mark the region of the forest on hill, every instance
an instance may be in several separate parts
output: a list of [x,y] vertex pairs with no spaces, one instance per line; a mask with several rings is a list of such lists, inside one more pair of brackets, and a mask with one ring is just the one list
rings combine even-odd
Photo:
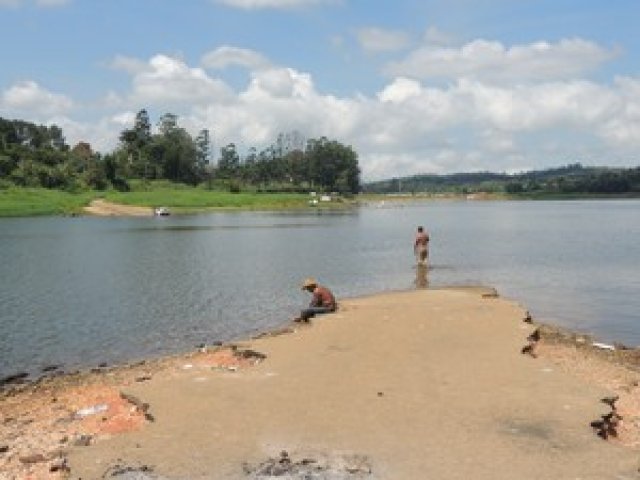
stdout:
[[75,192],[89,189],[100,190],[111,188],[127,192],[131,180],[162,180],[238,192],[245,189],[274,192],[304,192],[312,190],[347,193],[357,193],[360,189],[360,172],[357,153],[350,147],[324,137],[306,140],[299,132],[280,134],[270,146],[260,151],[251,147],[246,155],[241,155],[233,142],[221,147],[216,162],[212,162],[212,144],[210,132],[203,128],[194,138],[178,124],[178,117],[170,112],[161,116],[154,131],[147,110],[143,109],[136,114],[134,125],[120,133],[117,147],[111,152],[104,154],[95,151],[88,142],[79,142],[73,146],[67,145],[62,129],[56,126],[44,126],[21,120],[9,120],[0,117],[0,188],[17,187],[41,187]]
[[441,175],[425,174],[366,183],[363,187],[363,191],[369,193],[459,193],[464,194],[483,193],[504,193],[514,195],[575,194],[631,194],[640,195],[640,167],[630,168],[586,167],[577,162],[561,167],[513,174],[482,172]]

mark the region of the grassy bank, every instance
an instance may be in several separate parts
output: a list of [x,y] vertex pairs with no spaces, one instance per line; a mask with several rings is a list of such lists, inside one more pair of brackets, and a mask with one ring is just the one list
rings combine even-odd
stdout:
[[303,208],[308,206],[308,196],[303,194],[289,193],[269,193],[243,192],[237,193],[161,183],[157,184],[150,183],[143,185],[133,185],[133,190],[129,192],[105,191],[88,191],[75,193],[39,188],[12,188],[0,190],[0,217],[36,216],[41,215],[68,215],[82,213],[82,208],[96,198],[103,198],[108,201],[121,204],[152,207],[165,206],[179,212],[192,212],[213,209],[234,209],[261,210]]
[[11,189],[0,190],[0,217],[38,216],[39,215],[65,215],[74,214],[80,212],[83,206],[88,204],[93,197],[97,196],[94,192],[71,193],[55,190],[51,190],[40,188],[9,188]]
[[152,207],[165,206],[184,212],[212,209],[268,209],[299,208],[307,206],[308,196],[303,194],[283,193],[262,193],[250,192],[230,193],[225,191],[209,190],[198,188],[178,186],[157,186],[150,189],[125,192],[110,191],[102,195],[105,200],[120,204]]

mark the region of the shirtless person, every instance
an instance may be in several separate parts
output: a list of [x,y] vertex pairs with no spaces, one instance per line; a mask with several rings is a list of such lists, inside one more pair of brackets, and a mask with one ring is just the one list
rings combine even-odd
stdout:
[[422,226],[418,226],[414,244],[414,253],[416,256],[419,265],[425,265],[428,257],[428,245],[430,240],[429,235]]
[[302,285],[302,290],[305,290],[312,294],[313,296],[308,308],[303,309],[299,317],[294,320],[297,322],[308,322],[310,318],[318,314],[323,314],[333,312],[336,310],[337,306],[335,298],[332,292],[327,288],[318,284],[313,278],[307,278]]

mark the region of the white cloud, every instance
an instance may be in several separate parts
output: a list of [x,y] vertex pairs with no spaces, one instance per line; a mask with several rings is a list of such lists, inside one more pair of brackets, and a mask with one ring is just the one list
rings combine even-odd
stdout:
[[430,79],[437,78],[446,79],[469,78],[483,81],[520,83],[575,78],[594,69],[617,55],[617,51],[606,49],[592,42],[580,39],[566,39],[554,44],[543,41],[525,45],[505,46],[499,42],[479,39],[468,43],[459,48],[447,47],[428,43],[412,52],[403,60],[388,64],[385,69],[386,73],[392,76],[406,76],[422,79]]
[[65,112],[69,110],[73,107],[73,103],[71,99],[64,95],[50,92],[42,87],[34,81],[23,81],[15,84],[3,92],[1,97],[0,104],[2,108],[10,111],[23,112],[36,116],[57,114]]
[[[169,84],[176,93],[192,90],[194,81],[205,94],[186,93],[180,96],[179,122],[194,134],[201,128],[208,128],[212,133],[216,149],[233,141],[242,150],[252,146],[261,149],[273,142],[279,133],[297,130],[309,138],[326,136],[353,146],[358,153],[364,178],[370,179],[429,172],[434,173],[476,170],[519,171],[532,166],[555,166],[564,161],[609,164],[616,159],[627,162],[640,148],[640,79],[620,78],[610,86],[583,80],[546,82],[514,86],[498,85],[463,79],[444,87],[427,86],[416,79],[396,78],[373,96],[338,97],[318,91],[310,74],[287,68],[269,68],[251,72],[251,78],[244,91],[218,96],[209,94],[209,83],[215,81],[178,60],[160,56],[151,60],[149,72],[132,76],[132,93],[117,98],[145,98],[154,102],[165,102]],[[119,116],[112,115],[103,125],[113,129],[112,142],[116,140],[119,132],[133,121],[134,103],[124,103],[130,106]],[[99,141],[108,137],[99,129]],[[138,103],[152,108],[157,104]],[[153,85],[150,96],[146,88]]]
[[212,0],[216,3],[227,6],[237,8],[249,10],[258,9],[287,9],[305,7],[320,4],[335,3],[337,0]]
[[[53,119],[63,127],[68,142],[89,141],[96,149],[106,152],[116,146],[119,133],[133,124],[135,112],[146,107],[154,116],[168,111],[179,115],[179,123],[194,134],[204,127],[212,132],[216,149],[233,141],[243,151],[250,147],[265,148],[281,133],[298,130],[308,138],[326,136],[352,146],[358,153],[364,178],[371,179],[414,174],[477,170],[516,171],[533,166],[538,168],[572,162],[627,165],[636,160],[640,146],[640,78],[622,77],[607,84],[581,79],[558,79],[509,84],[489,82],[479,78],[460,78],[439,86],[408,77],[395,77],[373,95],[336,96],[319,90],[311,73],[250,61],[243,63],[250,69],[248,83],[236,92],[205,69],[188,65],[184,60],[164,55],[156,55],[145,61],[119,56],[110,64],[130,75],[130,85],[122,91],[106,93],[102,101],[79,108],[65,95],[50,92],[33,81],[20,82],[0,93],[0,110],[27,120],[47,123]],[[225,54],[236,51],[231,46],[216,50],[212,62],[222,68],[229,64]],[[91,109],[98,113],[92,122],[80,122],[72,113],[88,117]],[[236,49],[250,59],[263,58],[258,52]]]
[[136,58],[123,55],[117,55],[106,65],[110,68],[127,72],[127,73],[134,74],[142,73],[149,70],[149,66],[148,63]]
[[388,30],[373,27],[361,28],[356,32],[356,36],[360,45],[365,51],[372,52],[392,52],[400,50],[406,47],[409,43],[409,37],[405,32]]
[[228,101],[232,95],[232,91],[225,83],[220,80],[209,77],[203,69],[188,67],[182,60],[164,55],[156,55],[149,60],[148,68],[136,72],[133,78],[133,88],[129,97],[130,101],[142,105],[152,103],[163,105],[198,102],[209,102],[213,103]]
[[202,59],[201,63],[205,68],[218,69],[223,69],[229,66],[241,66],[253,70],[270,67],[270,61],[263,55],[250,49],[246,49],[225,45],[205,54]]

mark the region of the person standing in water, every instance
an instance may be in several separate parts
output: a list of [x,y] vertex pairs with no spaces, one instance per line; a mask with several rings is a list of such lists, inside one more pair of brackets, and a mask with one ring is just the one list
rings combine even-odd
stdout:
[[427,260],[428,256],[428,246],[430,238],[428,233],[424,229],[422,226],[418,226],[417,231],[414,243],[414,253],[417,259],[418,265],[426,265]]

